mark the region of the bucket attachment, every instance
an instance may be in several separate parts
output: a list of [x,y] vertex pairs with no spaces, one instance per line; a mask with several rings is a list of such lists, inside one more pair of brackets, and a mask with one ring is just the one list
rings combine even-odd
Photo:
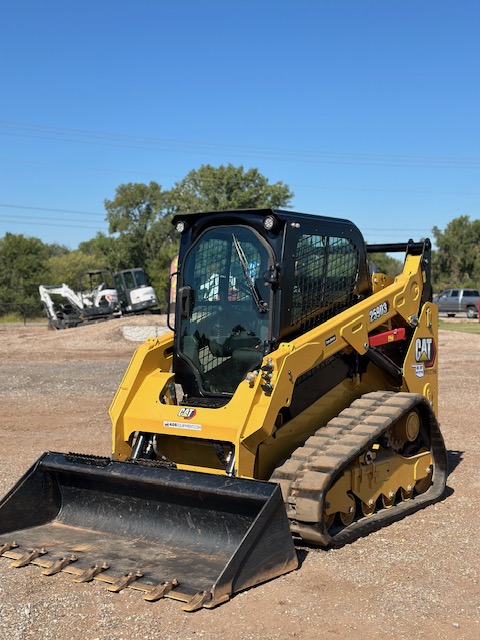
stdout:
[[152,601],[167,597],[183,601],[186,612],[212,607],[226,601],[235,593],[293,570],[298,563],[279,486],[272,483],[165,468],[149,462],[119,462],[104,458],[74,454],[44,453],[0,503],[0,555],[14,560],[12,566],[24,566],[29,563],[41,566],[47,576],[61,571],[73,574],[77,583],[95,579],[106,582],[110,591],[120,591],[127,587],[143,591],[146,600]]

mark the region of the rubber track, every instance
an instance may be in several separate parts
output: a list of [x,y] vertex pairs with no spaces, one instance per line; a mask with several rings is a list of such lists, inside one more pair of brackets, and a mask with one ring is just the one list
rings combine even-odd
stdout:
[[[439,499],[444,492],[447,474],[447,453],[438,423],[430,405],[423,395],[400,392],[376,391],[362,396],[308,439],[303,446],[298,448],[284,464],[276,469],[270,480],[280,483],[292,532],[307,542],[319,546],[340,546],[400,519]],[[409,501],[400,502],[390,509],[382,509],[367,517],[361,517],[348,526],[327,532],[324,518],[325,496],[337,477],[347,465],[376,442],[395,421],[415,407],[421,408],[423,416],[428,416],[428,428],[433,464],[432,486],[424,493],[417,495]]]

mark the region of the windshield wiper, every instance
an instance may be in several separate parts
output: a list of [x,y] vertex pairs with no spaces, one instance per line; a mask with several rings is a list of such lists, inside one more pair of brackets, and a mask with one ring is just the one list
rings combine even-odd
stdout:
[[236,251],[238,255],[243,272],[244,272],[245,280],[256,306],[260,313],[268,313],[268,305],[261,297],[257,287],[250,276],[246,257],[242,247],[235,234],[232,234],[232,237]]

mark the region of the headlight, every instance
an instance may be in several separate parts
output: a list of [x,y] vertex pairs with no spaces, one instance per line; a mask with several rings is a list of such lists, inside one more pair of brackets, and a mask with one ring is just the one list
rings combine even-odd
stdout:
[[263,223],[264,228],[268,231],[272,230],[276,227],[277,223],[277,221],[275,217],[271,215],[269,215],[264,218]]

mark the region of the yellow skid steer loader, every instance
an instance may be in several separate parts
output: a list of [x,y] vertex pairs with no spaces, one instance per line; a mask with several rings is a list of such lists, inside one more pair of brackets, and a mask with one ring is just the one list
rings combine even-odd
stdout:
[[[199,213],[175,217],[174,224],[181,237],[175,315],[171,333],[149,340],[137,349],[109,410],[114,430],[111,459],[79,454],[45,453],[0,503],[0,555],[12,559],[14,566],[39,565],[48,576],[62,571],[71,573],[76,581],[103,580],[112,592],[134,587],[152,602],[166,596],[182,601],[187,612],[219,605],[237,592],[297,568],[294,539],[321,546],[340,546],[440,499],[444,491],[447,471],[446,451],[436,418],[438,402],[437,307],[431,302],[430,241],[367,246],[357,228],[350,221],[277,210],[266,209]],[[403,272],[395,278],[369,271],[368,253],[402,251],[405,256]]]

